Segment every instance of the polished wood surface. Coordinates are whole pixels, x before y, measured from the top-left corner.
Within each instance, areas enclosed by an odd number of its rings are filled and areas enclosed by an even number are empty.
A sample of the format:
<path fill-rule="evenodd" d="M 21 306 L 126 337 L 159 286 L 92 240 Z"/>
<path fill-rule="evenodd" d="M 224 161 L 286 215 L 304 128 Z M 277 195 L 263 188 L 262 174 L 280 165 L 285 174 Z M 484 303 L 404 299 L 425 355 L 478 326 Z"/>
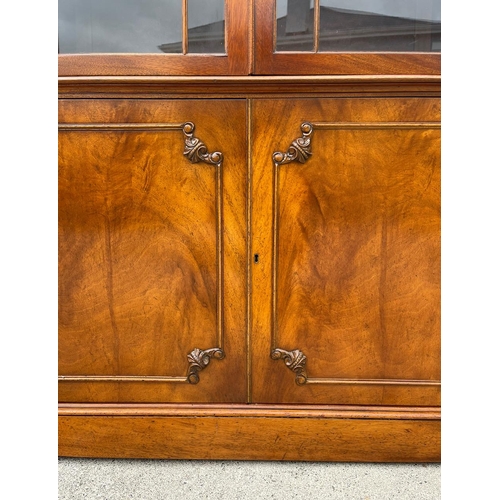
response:
<path fill-rule="evenodd" d="M 366 462 L 437 462 L 440 458 L 440 422 L 437 414 L 427 415 L 421 411 L 416 414 L 393 411 L 393 415 L 400 418 L 390 419 L 387 415 L 368 418 L 367 412 L 346 410 L 342 416 L 342 409 L 331 411 L 309 409 L 307 415 L 294 408 L 279 408 L 248 411 L 244 408 L 231 407 L 224 410 L 195 408 L 196 414 L 185 408 L 172 409 L 164 408 L 134 408 L 116 410 L 110 409 L 85 414 L 85 409 L 61 409 L 59 429 L 60 455 L 74 457 L 234 460 L 273 460 Z"/>
<path fill-rule="evenodd" d="M 110 98 L 121 97 L 152 99 L 163 98 L 197 98 L 201 96 L 209 98 L 241 98 L 286 96 L 291 98 L 307 96 L 314 97 L 363 97 L 378 96 L 407 97 L 418 96 L 439 97 L 441 90 L 441 79 L 439 75 L 359 75 L 355 76 L 337 75 L 316 75 L 302 76 L 234 76 L 212 77 L 205 76 L 185 77 L 166 76 L 162 77 L 141 77 L 137 76 L 123 77 L 103 76 L 59 77 L 59 93 L 61 98 Z"/>
<path fill-rule="evenodd" d="M 170 101 L 69 100 L 60 102 L 59 169 L 59 343 L 60 400 L 85 402 L 245 401 L 247 389 L 245 348 L 246 310 L 246 165 L 245 124 L 246 106 L 244 101 Z M 191 164 L 184 154 L 185 140 L 180 124 L 187 121 L 195 123 L 195 136 L 203 141 L 210 152 L 221 151 L 224 156 L 221 166 L 200 162 Z M 195 384 L 188 383 L 189 354 L 195 349 L 203 350 L 221 347 L 225 354 L 224 359 L 212 359 Z"/>
<path fill-rule="evenodd" d="M 439 307 L 439 98 L 395 97 L 388 98 L 214 99 L 60 99 L 60 402 L 60 454 L 64 456 L 235 459 L 373 461 L 440 461 Z M 189 120 L 196 124 L 195 134 L 210 150 L 224 154 L 221 197 L 222 245 L 218 249 L 217 180 L 213 165 L 189 162 L 184 156 L 185 138 L 179 126 Z M 195 384 L 186 383 L 187 355 L 196 345 L 203 349 L 217 345 L 218 254 L 221 258 L 224 360 L 212 359 Z M 273 152 L 284 152 L 301 134 L 300 123 L 312 121 L 311 157 L 304 163 L 273 164 Z M 306 355 L 307 384 L 299 385 L 284 359 L 270 359 L 275 347 L 288 351 L 300 348 Z M 193 442 L 221 441 L 221 446 L 193 446 Z M 186 407 L 185 402 L 213 404 Z"/>
<path fill-rule="evenodd" d="M 430 407 L 386 406 L 334 405 L 309 405 L 303 404 L 295 405 L 233 404 L 199 404 L 195 403 L 155 404 L 124 404 L 112 403 L 108 404 L 94 403 L 59 403 L 59 416 L 72 416 L 171 416 L 228 417 L 237 415 L 247 417 L 268 417 L 339 418 L 374 419 L 388 418 L 394 420 L 439 420 L 441 413 L 440 408 Z"/>
<path fill-rule="evenodd" d="M 302 99 L 298 100 L 255 100 L 252 105 L 254 116 L 252 135 L 252 254 L 259 254 L 259 262 L 252 266 L 252 401 L 263 403 L 311 403 L 440 405 L 440 125 L 439 99 Z M 310 157 L 302 162 L 274 165 L 270 151 L 285 151 L 300 134 L 300 123 L 312 122 Z M 279 359 L 271 359 L 270 354 L 277 347 Z"/>
<path fill-rule="evenodd" d="M 394 462 L 436 462 L 440 460 L 440 166 L 440 53 L 274 53 L 274 0 L 227 1 L 226 55 L 122 54 L 59 55 L 60 266 L 59 401 L 59 455 L 76 457 Z M 310 121 L 313 133 L 306 136 L 300 125 Z M 196 124 L 189 143 L 185 123 Z M 207 149 L 197 149 L 193 137 L 202 141 Z"/>

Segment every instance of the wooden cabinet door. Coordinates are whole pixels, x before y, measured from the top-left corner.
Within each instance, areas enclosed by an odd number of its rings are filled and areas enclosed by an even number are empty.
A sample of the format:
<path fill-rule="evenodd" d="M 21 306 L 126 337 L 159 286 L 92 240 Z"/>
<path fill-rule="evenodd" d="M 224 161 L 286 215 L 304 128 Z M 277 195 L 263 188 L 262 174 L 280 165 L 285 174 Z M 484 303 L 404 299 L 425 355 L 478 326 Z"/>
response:
<path fill-rule="evenodd" d="M 59 172 L 59 383 L 60 402 L 245 402 L 247 393 L 246 348 L 246 143 L 246 106 L 243 100 L 77 100 L 60 101 Z"/>
<path fill-rule="evenodd" d="M 312 99 L 293 100 L 257 100 L 253 102 L 252 145 L 252 377 L 252 401 L 258 403 L 295 403 L 432 406 L 440 403 L 440 102 L 432 98 L 362 98 Z"/>

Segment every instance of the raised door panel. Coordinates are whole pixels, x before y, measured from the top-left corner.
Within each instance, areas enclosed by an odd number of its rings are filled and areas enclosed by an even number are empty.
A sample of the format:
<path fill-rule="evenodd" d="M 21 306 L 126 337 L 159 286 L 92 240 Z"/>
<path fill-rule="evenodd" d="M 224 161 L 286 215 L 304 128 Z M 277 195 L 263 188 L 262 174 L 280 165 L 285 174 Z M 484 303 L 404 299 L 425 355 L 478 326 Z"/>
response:
<path fill-rule="evenodd" d="M 244 402 L 247 390 L 245 343 L 246 260 L 246 184 L 245 101 L 81 100 L 63 100 L 60 104 L 59 163 L 59 373 L 60 402 Z"/>
<path fill-rule="evenodd" d="M 440 405 L 440 100 L 431 98 L 383 99 L 361 99 L 256 100 L 253 104 L 254 118 L 252 132 L 252 204 L 253 208 L 252 237 L 254 260 L 252 267 L 252 374 L 252 402 L 353 404 L 368 405 Z"/>

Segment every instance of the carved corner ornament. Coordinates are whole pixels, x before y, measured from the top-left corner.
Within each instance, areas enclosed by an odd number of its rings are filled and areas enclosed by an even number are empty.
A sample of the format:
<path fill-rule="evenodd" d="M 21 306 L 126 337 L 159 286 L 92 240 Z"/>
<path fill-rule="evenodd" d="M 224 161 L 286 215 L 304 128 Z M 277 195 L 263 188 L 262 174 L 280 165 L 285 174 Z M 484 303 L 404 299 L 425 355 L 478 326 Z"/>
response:
<path fill-rule="evenodd" d="M 205 350 L 201 350 L 197 348 L 190 352 L 187 356 L 189 364 L 187 379 L 190 384 L 197 384 L 199 381 L 199 377 L 198 373 L 202 370 L 208 366 L 212 357 L 216 359 L 223 359 L 225 355 L 221 348 L 212 348 Z"/>
<path fill-rule="evenodd" d="M 278 165 L 289 163 L 295 161 L 302 163 L 305 163 L 308 158 L 312 155 L 311 148 L 311 137 L 313 130 L 313 125 L 309 122 L 303 122 L 301 125 L 302 136 L 293 141 L 289 148 L 286 152 L 277 152 L 273 153 L 273 160 L 277 166 Z"/>
<path fill-rule="evenodd" d="M 185 140 L 184 156 L 186 156 L 191 163 L 203 162 L 218 166 L 223 162 L 223 156 L 221 152 L 217 152 L 209 153 L 206 145 L 199 139 L 194 136 L 195 125 L 191 122 L 187 122 L 183 124 L 182 129 L 184 134 Z"/>
<path fill-rule="evenodd" d="M 296 384 L 300 385 L 304 385 L 307 381 L 307 374 L 305 368 L 307 358 L 301 351 L 297 349 L 292 351 L 288 351 L 278 348 L 274 348 L 271 353 L 271 358 L 275 360 L 283 359 L 286 366 L 295 373 L 295 380 Z"/>

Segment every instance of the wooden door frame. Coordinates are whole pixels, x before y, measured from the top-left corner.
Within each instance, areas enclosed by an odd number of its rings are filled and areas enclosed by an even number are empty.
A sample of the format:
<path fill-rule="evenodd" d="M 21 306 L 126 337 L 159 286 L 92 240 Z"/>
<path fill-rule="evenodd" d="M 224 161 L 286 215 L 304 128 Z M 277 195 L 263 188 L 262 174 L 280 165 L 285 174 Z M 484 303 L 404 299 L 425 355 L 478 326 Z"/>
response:
<path fill-rule="evenodd" d="M 226 0 L 225 21 L 225 40 L 227 53 L 223 54 L 83 54 L 62 54 L 58 56 L 58 73 L 60 77 L 83 76 L 153 76 L 224 75 L 247 75 L 250 71 L 251 53 L 250 38 L 250 23 L 251 3 L 247 1 L 235 0 Z M 186 25 L 183 30 L 188 30 Z"/>
<path fill-rule="evenodd" d="M 359 96 L 351 100 L 352 108 L 346 105 L 343 113 L 343 104 L 350 101 L 344 98 L 316 99 L 305 96 L 294 100 L 294 107 L 303 120 L 297 120 L 295 132 L 285 117 L 290 100 L 286 99 L 252 99 L 253 118 L 250 133 L 252 140 L 250 156 L 252 160 L 250 197 L 252 205 L 251 224 L 251 255 L 259 255 L 258 262 L 252 262 L 250 272 L 252 292 L 251 298 L 252 366 L 252 402 L 263 404 L 273 403 L 288 404 L 330 404 L 399 405 L 440 407 L 441 383 L 436 379 L 435 370 L 426 377 L 377 377 L 373 379 L 368 376 L 341 377 L 316 371 L 312 376 L 306 367 L 314 364 L 314 357 L 308 357 L 301 344 L 279 332 L 280 310 L 277 297 L 282 294 L 287 295 L 291 290 L 279 286 L 280 265 L 279 248 L 292 248 L 297 240 L 280 243 L 280 226 L 284 216 L 283 207 L 280 203 L 280 164 L 286 169 L 289 162 L 296 171 L 312 155 L 322 166 L 322 170 L 332 171 L 332 165 L 323 151 L 314 148 L 313 130 L 316 137 L 329 129 L 353 125 L 348 117 L 351 110 L 353 115 L 360 116 L 355 104 L 360 102 Z M 401 131 L 421 128 L 428 135 L 428 129 L 440 134 L 440 114 L 439 99 L 415 98 L 383 97 L 379 99 L 367 98 L 362 101 L 361 107 L 377 110 L 378 120 L 373 125 Z M 407 109 L 406 122 L 403 113 L 395 119 L 384 119 L 390 106 L 399 109 Z M 359 131 L 371 129 L 368 123 L 359 123 Z M 323 346 L 325 352 L 335 354 L 335 348 Z M 338 123 L 327 123 L 335 115 Z M 422 323 L 420 331 L 429 333 Z M 440 307 L 439 302 L 432 302 L 433 307 Z M 307 329 L 301 329 L 302 335 L 307 335 Z M 284 265 L 289 274 L 291 268 Z M 320 202 L 312 195 L 318 206 Z M 311 333 L 316 339 L 313 327 Z"/>
<path fill-rule="evenodd" d="M 207 219 L 214 245 L 202 246 L 204 230 L 181 239 L 190 259 L 196 247 L 208 249 L 209 260 L 194 264 L 194 269 L 204 268 L 204 279 L 194 272 L 193 288 L 206 280 L 212 282 L 201 307 L 211 310 L 210 322 L 195 335 L 185 335 L 172 369 L 141 365 L 141 359 L 152 358 L 152 347 L 142 347 L 144 328 L 139 319 L 133 322 L 133 341 L 128 348 L 109 342 L 109 328 L 96 314 L 90 313 L 86 329 L 96 332 L 93 342 L 75 330 L 75 322 L 66 323 L 64 317 L 78 317 L 78 306 L 86 310 L 87 297 L 77 301 L 71 294 L 59 302 L 60 334 L 67 340 L 59 342 L 60 352 L 59 401 L 67 403 L 186 402 L 245 402 L 247 393 L 246 348 L 244 332 L 246 328 L 246 181 L 245 142 L 238 139 L 246 134 L 246 103 L 243 99 L 219 100 L 61 99 L 59 106 L 60 154 L 69 136 L 73 136 L 72 144 L 79 144 L 88 152 L 104 146 L 107 134 L 136 135 L 139 147 L 156 167 L 138 167 L 147 172 L 148 186 L 160 186 L 153 179 L 161 176 L 169 162 L 179 170 L 206 172 L 204 178 L 214 182 L 200 185 L 214 189 L 206 200 L 188 189 L 176 203 L 181 217 L 192 212 L 197 199 L 202 201 L 199 211 L 214 214 Z M 91 250 L 95 243 L 92 231 L 103 234 L 95 225 L 94 210 L 75 213 L 72 205 L 80 203 L 65 186 L 83 181 L 85 200 L 103 189 L 92 175 L 68 177 L 79 160 L 71 161 L 78 153 L 70 148 L 60 157 L 59 202 L 61 213 L 73 214 L 68 218 L 60 217 L 60 291 L 66 295 L 71 286 L 88 286 L 79 278 L 73 279 L 74 266 L 66 258 L 78 249 L 85 255 L 101 256 Z M 133 347 L 132 371 L 98 363 L 93 367 L 92 342 L 102 346 L 101 359 L 119 359 Z M 83 153 L 82 161 L 95 166 L 99 176 L 114 160 L 98 154 L 90 158 Z M 172 271 L 165 270 L 153 288 L 160 294 L 171 287 Z M 144 219 L 146 224 L 161 229 L 169 226 L 167 218 L 150 209 L 154 216 Z M 100 288 L 105 283 L 102 273 L 94 273 L 92 266 L 85 266 L 79 276 L 85 275 Z M 118 169 L 132 176 L 140 155 L 133 154 Z M 153 341 L 167 358 L 171 358 L 168 334 Z M 145 298 L 130 280 L 129 301 L 145 304 Z M 111 196 L 108 205 L 125 207 L 128 202 L 135 210 L 140 204 Z M 180 287 L 176 301 L 183 300 L 183 296 L 198 296 L 189 286 L 185 291 Z M 131 275 L 132 271 L 115 260 L 115 271 Z M 163 251 L 155 266 L 157 271 L 170 256 Z M 151 143 L 164 151 L 161 159 L 151 152 Z M 138 245 L 145 239 L 141 231 L 133 230 Z M 194 320 L 199 320 L 187 306 L 183 312 Z M 157 187 L 156 194 L 162 206 L 162 193 L 169 193 Z M 81 134 L 94 136 L 94 143 L 87 143 Z M 87 225 L 84 231 L 74 224 L 75 219 Z M 224 122 L 234 134 L 227 134 L 219 122 Z M 69 298 L 77 307 L 61 307 Z M 131 192 L 127 184 L 122 184 L 119 192 Z M 158 143 L 144 136 L 157 133 Z M 80 358 L 78 368 L 71 360 L 75 354 Z M 113 225 L 107 224 L 109 235 L 114 234 Z M 83 351 L 78 352 L 78 342 L 83 342 Z M 182 184 L 176 183 L 177 191 L 182 192 Z M 76 248 L 74 234 L 81 243 Z M 163 223 L 155 226 L 157 216 Z M 168 233 L 161 232 L 161 238 L 168 237 Z M 228 388 L 226 380 L 233 381 Z M 170 305 L 168 311 L 177 310 Z M 179 334 L 175 329 L 170 335 Z"/>
<path fill-rule="evenodd" d="M 417 52 L 410 53 L 396 52 L 346 52 L 342 53 L 326 52 L 275 52 L 276 13 L 274 1 L 264 0 L 254 0 L 255 9 L 254 16 L 255 50 L 255 74 L 264 75 L 380 75 L 439 75 L 441 71 L 441 54 Z"/>

